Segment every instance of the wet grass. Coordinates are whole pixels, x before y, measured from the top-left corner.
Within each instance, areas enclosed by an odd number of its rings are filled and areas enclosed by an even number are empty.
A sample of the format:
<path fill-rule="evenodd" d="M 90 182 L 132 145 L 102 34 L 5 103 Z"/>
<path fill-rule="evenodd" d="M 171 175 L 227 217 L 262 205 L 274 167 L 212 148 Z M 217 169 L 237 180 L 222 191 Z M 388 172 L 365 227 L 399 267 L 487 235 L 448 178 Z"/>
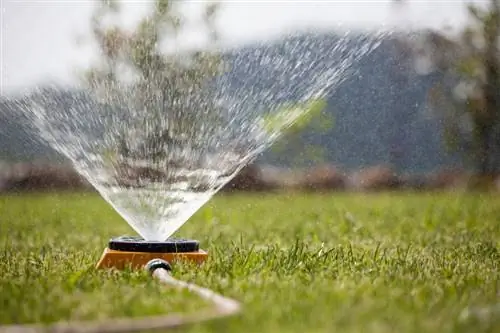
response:
<path fill-rule="evenodd" d="M 177 236 L 197 238 L 210 253 L 210 260 L 202 269 L 178 267 L 174 276 L 198 283 L 241 301 L 245 312 L 236 318 L 193 326 L 190 331 L 199 332 L 406 332 L 500 332 L 500 196 L 465 194 L 386 194 L 260 195 L 219 196 L 195 215 L 179 232 Z M 134 233 L 106 203 L 94 194 L 0 196 L 0 324 L 44 322 L 152 315 L 174 312 L 192 312 L 208 306 L 193 295 L 161 287 L 143 272 L 95 271 L 94 266 L 110 236 Z"/>

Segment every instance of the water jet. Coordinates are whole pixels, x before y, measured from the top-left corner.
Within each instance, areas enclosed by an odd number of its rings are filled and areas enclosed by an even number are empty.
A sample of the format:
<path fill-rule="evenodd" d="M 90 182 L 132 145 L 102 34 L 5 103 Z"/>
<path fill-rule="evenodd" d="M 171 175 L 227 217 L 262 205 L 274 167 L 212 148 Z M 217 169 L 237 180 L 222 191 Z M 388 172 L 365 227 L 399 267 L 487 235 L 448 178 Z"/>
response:
<path fill-rule="evenodd" d="M 316 38 L 312 35 L 286 37 L 278 44 L 262 44 L 257 51 L 244 50 L 232 52 L 225 61 L 228 70 L 192 81 L 185 78 L 192 74 L 192 69 L 180 66 L 169 74 L 161 73 L 145 65 L 149 76 L 139 77 L 134 82 L 107 79 L 95 80 L 72 93 L 56 88 L 37 88 L 24 95 L 16 104 L 46 143 L 72 162 L 73 166 L 137 233 L 138 237 L 111 239 L 95 267 L 110 268 L 139 267 L 152 258 L 161 258 L 173 263 L 181 259 L 200 263 L 206 260 L 208 253 L 200 249 L 197 241 L 180 242 L 171 236 L 241 170 L 278 139 L 284 131 L 308 114 L 320 112 L 330 91 L 345 80 L 353 64 L 377 48 L 384 35 L 352 36 L 348 33 L 338 38 Z M 135 50 L 125 49 L 125 58 Z M 126 58 L 123 65 L 133 67 Z M 178 57 L 169 56 L 174 64 Z M 185 244 L 193 247 L 186 251 Z"/>

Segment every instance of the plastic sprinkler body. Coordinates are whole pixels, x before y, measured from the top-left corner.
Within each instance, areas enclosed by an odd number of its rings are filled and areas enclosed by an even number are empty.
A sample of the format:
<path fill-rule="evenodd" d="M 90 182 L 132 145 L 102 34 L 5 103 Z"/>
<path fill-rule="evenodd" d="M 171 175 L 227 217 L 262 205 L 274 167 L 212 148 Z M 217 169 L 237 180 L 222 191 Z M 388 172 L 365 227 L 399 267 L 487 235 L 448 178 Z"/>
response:
<path fill-rule="evenodd" d="M 139 237 L 134 237 L 122 236 L 110 240 L 108 246 L 105 250 L 95 268 L 107 268 L 124 269 L 128 268 L 137 269 L 141 269 L 149 265 L 160 265 L 168 271 L 172 269 L 171 265 L 178 261 L 185 261 L 194 262 L 200 264 L 204 262 L 208 256 L 207 252 L 199 249 L 199 242 L 195 240 L 177 239 L 169 239 L 163 242 L 153 241 L 147 241 Z M 158 260 L 162 260 L 161 264 Z"/>

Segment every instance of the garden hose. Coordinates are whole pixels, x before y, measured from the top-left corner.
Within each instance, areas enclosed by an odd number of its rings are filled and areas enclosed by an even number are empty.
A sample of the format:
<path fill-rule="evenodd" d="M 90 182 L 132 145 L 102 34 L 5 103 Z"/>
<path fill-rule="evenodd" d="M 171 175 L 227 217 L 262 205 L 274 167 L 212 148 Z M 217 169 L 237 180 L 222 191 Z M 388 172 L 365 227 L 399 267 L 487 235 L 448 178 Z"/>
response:
<path fill-rule="evenodd" d="M 205 300 L 213 302 L 214 307 L 212 310 L 196 314 L 191 316 L 181 315 L 173 315 L 149 317 L 136 319 L 131 318 L 121 319 L 110 319 L 105 321 L 89 322 L 68 322 L 56 323 L 48 326 L 38 325 L 20 325 L 0 326 L 0 333 L 43 333 L 47 332 L 60 333 L 91 333 L 132 332 L 170 329 L 220 318 L 231 316 L 237 314 L 241 311 L 241 305 L 238 301 L 228 298 L 216 293 L 212 290 L 179 280 L 175 279 L 171 274 L 172 269 L 170 264 L 166 261 L 162 259 L 155 259 L 150 261 L 146 264 L 145 269 L 155 278 L 160 282 L 166 285 L 191 291 Z"/>

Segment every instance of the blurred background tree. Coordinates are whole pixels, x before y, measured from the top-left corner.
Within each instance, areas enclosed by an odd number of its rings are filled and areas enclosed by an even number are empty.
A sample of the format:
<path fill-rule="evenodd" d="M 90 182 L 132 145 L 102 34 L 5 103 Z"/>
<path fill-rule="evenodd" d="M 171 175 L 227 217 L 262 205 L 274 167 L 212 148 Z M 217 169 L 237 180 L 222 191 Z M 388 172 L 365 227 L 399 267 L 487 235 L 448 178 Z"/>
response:
<path fill-rule="evenodd" d="M 449 29 L 439 30 L 426 30 L 415 37 L 406 39 L 405 44 L 416 57 L 416 62 L 422 70 L 424 66 L 426 73 L 437 72 L 443 77 L 429 92 L 429 105 L 438 111 L 445 125 L 445 139 L 448 147 L 461 151 L 466 162 L 471 164 L 479 175 L 491 175 L 500 171 L 500 69 L 498 43 L 500 28 L 500 0 L 489 0 L 489 3 L 469 4 L 467 8 L 469 20 L 457 33 Z M 404 10 L 404 0 L 395 3 Z"/>
<path fill-rule="evenodd" d="M 127 109 L 127 117 L 123 119 L 122 132 L 113 134 L 118 136 L 118 155 L 124 157 L 163 159 L 170 144 L 187 144 L 194 146 L 203 144 L 203 137 L 199 135 L 200 131 L 207 134 L 207 125 L 214 127 L 221 114 L 214 98 L 207 98 L 206 82 L 219 74 L 223 68 L 220 54 L 212 50 L 201 51 L 194 49 L 182 50 L 172 43 L 180 36 L 187 21 L 181 14 L 180 7 L 185 3 L 181 1 L 161 0 L 151 1 L 150 14 L 141 19 L 134 29 L 128 30 L 113 23 L 122 13 L 122 6 L 118 0 L 102 0 L 96 5 L 92 18 L 92 40 L 98 48 L 98 59 L 83 76 L 83 84 L 109 105 Z M 207 2 L 202 20 L 211 46 L 219 40 L 214 21 L 219 7 L 217 3 Z M 168 52 L 168 47 L 174 48 L 176 52 Z"/>

